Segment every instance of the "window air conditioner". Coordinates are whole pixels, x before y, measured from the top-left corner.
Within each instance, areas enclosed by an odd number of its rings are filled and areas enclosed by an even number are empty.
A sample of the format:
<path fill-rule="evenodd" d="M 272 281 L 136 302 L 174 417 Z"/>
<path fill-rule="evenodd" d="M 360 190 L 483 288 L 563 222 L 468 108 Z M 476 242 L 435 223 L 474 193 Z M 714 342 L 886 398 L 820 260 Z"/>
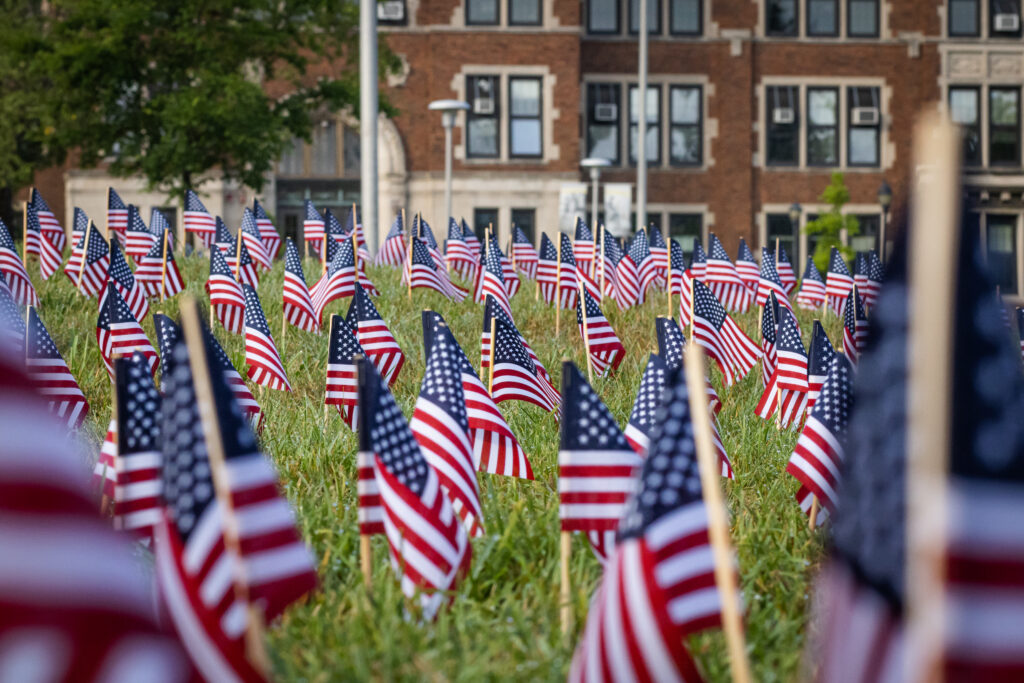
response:
<path fill-rule="evenodd" d="M 405 8 L 403 0 L 385 0 L 377 5 L 378 20 L 385 21 L 404 21 Z"/>
<path fill-rule="evenodd" d="M 473 113 L 480 115 L 490 115 L 494 113 L 495 109 L 495 103 L 493 97 L 487 96 L 479 97 L 474 98 L 473 107 Z"/>
<path fill-rule="evenodd" d="M 791 124 L 795 122 L 795 111 L 791 108 L 774 108 L 772 114 L 772 121 L 774 124 L 785 125 Z"/>
<path fill-rule="evenodd" d="M 595 104 L 594 117 L 596 121 L 609 122 L 614 121 L 618 118 L 617 104 L 612 104 L 605 103 L 601 104 Z"/>
<path fill-rule="evenodd" d="M 1020 27 L 1020 17 L 1018 14 L 1004 13 L 995 14 L 994 21 L 994 29 L 998 32 L 1017 32 Z"/>
<path fill-rule="evenodd" d="M 851 117 L 852 118 L 851 125 L 858 126 L 873 126 L 878 124 L 880 116 L 878 108 L 872 107 L 853 107 Z"/>

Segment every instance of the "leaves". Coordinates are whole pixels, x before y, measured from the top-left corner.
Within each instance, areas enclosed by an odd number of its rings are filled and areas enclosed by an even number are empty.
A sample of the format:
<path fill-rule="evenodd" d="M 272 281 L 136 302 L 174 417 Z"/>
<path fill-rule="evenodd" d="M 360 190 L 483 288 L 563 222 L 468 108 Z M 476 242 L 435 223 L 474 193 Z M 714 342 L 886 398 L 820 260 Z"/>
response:
<path fill-rule="evenodd" d="M 849 236 L 859 235 L 859 224 L 856 216 L 842 214 L 843 206 L 849 202 L 850 195 L 845 183 L 843 174 L 835 171 L 831 176 L 831 181 L 820 197 L 821 201 L 829 204 L 830 209 L 805 225 L 804 230 L 808 235 L 815 235 L 817 239 L 813 257 L 816 267 L 823 272 L 827 271 L 832 247 L 836 246 L 847 260 L 854 255 L 853 250 L 842 244 L 842 235 L 844 231 Z"/>

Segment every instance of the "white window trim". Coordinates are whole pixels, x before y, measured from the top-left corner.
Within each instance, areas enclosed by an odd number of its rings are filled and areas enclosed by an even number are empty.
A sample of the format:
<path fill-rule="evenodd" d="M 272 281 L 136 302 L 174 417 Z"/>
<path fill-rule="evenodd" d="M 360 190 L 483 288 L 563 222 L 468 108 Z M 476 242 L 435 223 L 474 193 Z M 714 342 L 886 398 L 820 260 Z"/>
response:
<path fill-rule="evenodd" d="M 705 74 L 650 74 L 648 86 L 660 88 L 659 102 L 660 162 L 656 165 L 649 163 L 648 168 L 688 173 L 708 171 L 715 163 L 711 142 L 718 136 L 718 119 L 709 117 L 709 99 L 714 96 L 716 87 Z M 673 165 L 670 160 L 670 86 L 699 86 L 702 90 L 702 155 L 701 164 L 691 166 Z M 629 88 L 638 85 L 635 77 L 625 77 L 621 74 L 606 74 L 586 73 L 583 78 L 580 95 L 581 135 L 581 155 L 587 155 L 587 122 L 588 110 L 587 93 L 589 85 L 599 83 L 617 85 L 620 94 L 619 131 L 619 162 L 611 168 L 631 169 L 636 166 L 629 161 Z"/>
<path fill-rule="evenodd" d="M 670 26 L 671 13 L 670 6 L 671 0 L 660 0 L 660 32 L 649 34 L 649 40 L 654 41 L 664 40 L 669 41 L 696 41 L 717 39 L 720 35 L 719 24 L 712 19 L 711 4 L 716 0 L 702 0 L 701 19 L 702 30 L 700 34 L 689 35 L 670 33 Z M 581 0 L 581 30 L 583 39 L 599 41 L 620 41 L 624 39 L 636 40 L 636 34 L 629 31 L 629 0 L 617 0 L 619 15 L 619 31 L 615 33 L 590 33 L 588 24 L 589 0 Z"/>
<path fill-rule="evenodd" d="M 835 170 L 851 173 L 878 173 L 892 168 L 896 158 L 896 148 L 889 135 L 891 120 L 889 115 L 892 89 L 883 78 L 851 78 L 765 76 L 759 83 L 755 92 L 757 100 L 757 117 L 753 126 L 758 133 L 758 146 L 754 166 L 769 172 L 817 171 L 825 173 Z M 839 91 L 839 164 L 835 166 L 811 166 L 807 164 L 807 118 L 806 95 L 808 87 L 836 87 Z M 848 87 L 874 87 L 879 89 L 880 101 L 880 115 L 879 166 L 849 166 L 847 162 L 849 124 L 848 120 L 847 91 Z M 767 164 L 767 133 L 766 129 L 767 105 L 767 90 L 768 86 L 792 86 L 798 89 L 799 114 L 798 165 L 775 166 Z"/>
<path fill-rule="evenodd" d="M 554 0 L 537 0 L 540 4 L 540 24 L 533 25 L 509 24 L 509 14 L 510 0 L 498 0 L 498 23 L 490 25 L 467 24 L 466 17 L 468 0 L 461 0 L 453 10 L 451 21 L 443 28 L 461 28 L 471 31 L 500 31 L 505 32 L 512 31 L 535 32 L 547 29 L 560 29 L 560 21 L 554 13 Z"/>
<path fill-rule="evenodd" d="M 988 215 L 1007 215 L 1016 217 L 1015 231 L 1017 292 L 1008 295 L 1005 299 L 1016 302 L 1021 302 L 1024 298 L 1024 230 L 1022 224 L 1022 219 L 1024 215 L 1020 209 L 1013 209 L 981 208 L 976 211 L 979 215 L 980 235 L 982 258 L 987 262 L 988 249 L 987 238 Z"/>
<path fill-rule="evenodd" d="M 797 239 L 799 256 L 790 255 L 797 278 L 802 276 L 804 266 L 808 255 L 808 242 L 807 235 L 804 231 L 810 214 L 819 215 L 830 210 L 829 205 L 816 203 L 803 205 L 798 223 L 798 232 Z M 759 255 L 761 245 L 772 249 L 774 245 L 769 245 L 767 235 L 767 214 L 783 214 L 788 215 L 791 204 L 775 203 L 764 203 L 756 215 L 758 240 L 758 248 L 754 256 Z M 848 203 L 843 208 L 842 215 L 878 215 L 881 221 L 885 221 L 879 204 Z M 848 245 L 848 235 L 844 232 L 841 236 L 841 242 L 844 246 Z"/>
<path fill-rule="evenodd" d="M 798 5 L 798 21 L 797 34 L 793 36 L 771 36 L 767 34 L 767 14 L 768 0 L 751 0 L 758 3 L 758 22 L 756 35 L 767 40 L 817 42 L 876 42 L 891 38 L 889 27 L 889 17 L 891 10 L 891 0 L 879 0 L 878 35 L 873 37 L 847 36 L 848 0 L 837 0 L 839 16 L 839 33 L 835 36 L 812 36 L 807 34 L 808 0 L 796 0 Z"/>

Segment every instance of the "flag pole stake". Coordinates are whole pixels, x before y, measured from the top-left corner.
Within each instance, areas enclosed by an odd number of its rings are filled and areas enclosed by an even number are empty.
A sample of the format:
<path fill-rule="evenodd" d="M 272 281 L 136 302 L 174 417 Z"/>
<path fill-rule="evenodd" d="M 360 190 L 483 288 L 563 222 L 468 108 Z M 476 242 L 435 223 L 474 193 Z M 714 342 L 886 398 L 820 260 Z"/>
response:
<path fill-rule="evenodd" d="M 585 307 L 584 289 L 582 281 L 578 281 L 580 315 L 582 322 L 582 332 L 586 357 L 589 383 L 593 384 L 594 380 L 593 373 L 593 366 L 590 351 L 590 345 L 587 330 L 587 313 Z"/>
<path fill-rule="evenodd" d="M 721 598 L 722 623 L 727 643 L 732 680 L 738 683 L 751 683 L 750 665 L 747 657 L 737 580 L 733 564 L 726 505 L 719 482 L 720 468 L 714 450 L 709 411 L 704 388 L 704 353 L 699 345 L 690 344 L 686 351 L 685 368 L 694 438 L 703 494 L 708 520 L 708 531 L 714 559 L 714 575 Z"/>
<path fill-rule="evenodd" d="M 560 534 L 560 623 L 563 636 L 568 634 L 572 624 L 571 590 L 570 581 L 570 568 L 572 532 L 563 530 Z"/>
<path fill-rule="evenodd" d="M 160 292 L 160 300 L 165 301 L 167 265 L 168 230 L 163 230 L 162 259 L 161 285 Z"/>
<path fill-rule="evenodd" d="M 26 267 L 27 271 L 27 242 L 28 236 L 27 213 L 27 202 L 23 202 L 23 221 L 22 225 L 23 229 L 23 253 L 22 257 L 23 263 Z"/>
<path fill-rule="evenodd" d="M 555 285 L 554 300 L 556 311 L 555 334 L 558 338 L 560 330 L 560 317 L 561 303 L 560 299 L 561 287 L 560 279 L 561 265 L 561 233 L 559 230 L 558 241 L 556 245 L 557 256 L 556 265 L 556 280 Z"/>
<path fill-rule="evenodd" d="M 84 238 L 80 264 L 76 287 L 80 290 L 81 288 L 81 284 L 84 272 L 84 267 L 87 256 L 90 233 L 94 226 L 91 220 L 87 227 L 86 234 Z"/>
<path fill-rule="evenodd" d="M 242 230 L 239 226 L 236 244 L 236 257 L 235 278 L 241 285 L 240 275 L 242 239 Z"/>
<path fill-rule="evenodd" d="M 599 227 L 600 240 L 601 244 L 600 249 L 600 294 L 603 302 L 605 287 L 605 275 L 607 267 L 606 262 L 605 233 L 605 227 L 602 223 Z"/>
<path fill-rule="evenodd" d="M 816 527 L 817 523 L 817 518 L 819 510 L 819 501 L 816 495 L 812 493 L 812 503 L 809 516 L 809 530 L 813 531 Z"/>
<path fill-rule="evenodd" d="M 490 324 L 489 364 L 488 373 L 488 393 L 493 396 L 494 366 L 496 334 L 496 315 L 492 312 Z"/>

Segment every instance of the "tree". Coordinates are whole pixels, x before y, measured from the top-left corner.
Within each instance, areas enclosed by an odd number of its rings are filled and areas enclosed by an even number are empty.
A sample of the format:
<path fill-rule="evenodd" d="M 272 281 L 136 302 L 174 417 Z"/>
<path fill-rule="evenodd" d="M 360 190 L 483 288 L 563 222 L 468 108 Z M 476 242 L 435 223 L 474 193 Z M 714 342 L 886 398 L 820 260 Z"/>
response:
<path fill-rule="evenodd" d="M 827 203 L 830 208 L 816 219 L 807 223 L 803 231 L 810 235 L 817 235 L 818 239 L 813 257 L 816 267 L 824 273 L 828 268 L 832 246 L 837 247 L 846 259 L 853 257 L 853 250 L 842 244 L 841 237 L 844 230 L 849 237 L 859 234 L 859 225 L 856 217 L 842 214 L 842 207 L 849 202 L 850 196 L 842 173 L 834 172 L 831 176 L 831 181 L 820 197 L 821 201 Z"/>
<path fill-rule="evenodd" d="M 309 138 L 315 114 L 358 104 L 358 4 L 343 0 L 55 0 L 50 3 L 48 49 L 42 59 L 53 88 L 51 101 L 60 122 L 56 133 L 61 147 L 78 151 L 80 165 L 93 166 L 108 159 L 112 175 L 144 175 L 150 187 L 176 194 L 203 181 L 203 175 L 213 170 L 258 190 L 292 137 Z M 382 75 L 396 67 L 397 59 L 382 44 L 380 62 Z"/>

